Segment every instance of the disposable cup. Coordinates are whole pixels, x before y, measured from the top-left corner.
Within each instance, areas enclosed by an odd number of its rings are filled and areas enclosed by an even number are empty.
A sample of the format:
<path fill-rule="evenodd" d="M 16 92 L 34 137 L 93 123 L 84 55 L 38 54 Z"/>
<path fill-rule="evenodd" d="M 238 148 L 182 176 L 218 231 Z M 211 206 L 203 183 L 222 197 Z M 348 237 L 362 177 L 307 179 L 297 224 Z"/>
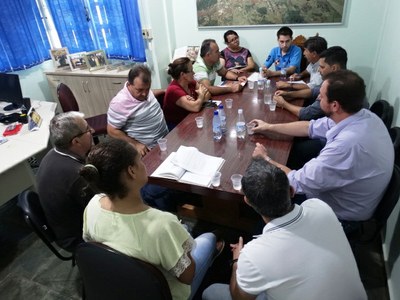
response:
<path fill-rule="evenodd" d="M 247 134 L 249 135 L 253 135 L 254 133 L 253 129 L 255 126 L 255 124 L 253 123 L 247 123 L 246 126 L 247 130 Z"/>
<path fill-rule="evenodd" d="M 252 81 L 248 81 L 249 90 L 250 89 L 254 89 L 255 84 L 254 83 L 256 82 Z"/>
<path fill-rule="evenodd" d="M 274 100 L 273 100 L 269 103 L 269 107 L 270 111 L 275 111 L 277 102 Z"/>
<path fill-rule="evenodd" d="M 272 99 L 272 94 L 270 93 L 266 93 L 264 96 L 264 104 L 270 104 L 270 103 Z"/>
<path fill-rule="evenodd" d="M 240 191 L 242 187 L 241 183 L 242 175 L 238 174 L 234 174 L 231 176 L 232 186 L 233 184 L 233 189 Z"/>
<path fill-rule="evenodd" d="M 213 175 L 212 180 L 211 182 L 212 186 L 217 187 L 220 185 L 221 174 L 222 173 L 218 171 Z"/>
<path fill-rule="evenodd" d="M 163 138 L 162 139 L 158 139 L 157 141 L 161 151 L 166 151 L 167 149 L 167 139 Z"/>
<path fill-rule="evenodd" d="M 196 117 L 195 119 L 197 128 L 203 128 L 204 122 L 204 118 L 202 117 Z"/>
<path fill-rule="evenodd" d="M 226 108 L 231 109 L 232 107 L 233 101 L 234 100 L 229 98 L 225 100 Z"/>

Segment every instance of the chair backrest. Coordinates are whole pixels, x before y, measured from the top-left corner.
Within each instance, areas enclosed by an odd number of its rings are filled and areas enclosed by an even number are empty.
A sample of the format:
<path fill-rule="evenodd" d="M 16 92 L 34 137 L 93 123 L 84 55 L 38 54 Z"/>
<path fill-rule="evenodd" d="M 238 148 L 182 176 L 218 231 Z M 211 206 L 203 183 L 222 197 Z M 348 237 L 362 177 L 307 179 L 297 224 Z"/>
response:
<path fill-rule="evenodd" d="M 378 205 L 374 213 L 373 217 L 377 225 L 377 231 L 379 232 L 383 227 L 386 224 L 387 220 L 392 212 L 398 201 L 400 196 L 400 166 L 394 165 L 392 176 L 382 199 Z"/>
<path fill-rule="evenodd" d="M 168 284 L 162 272 L 152 265 L 136 258 L 130 257 L 100 243 L 89 242 L 78 245 L 75 254 L 76 262 L 83 280 L 84 290 L 84 294 L 88 300 L 94 299 L 98 300 L 107 299 L 172 299 Z"/>
<path fill-rule="evenodd" d="M 306 39 L 303 35 L 299 35 L 293 40 L 293 44 L 301 48 L 302 54 L 304 51 L 304 44 L 306 40 Z M 304 55 L 301 55 L 301 60 L 300 71 L 304 71 L 307 68 L 308 62 Z"/>
<path fill-rule="evenodd" d="M 56 256 L 60 259 L 65 261 L 69 260 L 73 260 L 73 255 L 68 256 L 64 255 L 52 244 L 55 240 L 55 236 L 53 232 L 49 226 L 46 220 L 45 215 L 41 206 L 38 194 L 35 191 L 28 190 L 21 193 L 18 198 L 18 205 L 23 211 L 24 218 L 27 223 L 41 239 Z"/>
<path fill-rule="evenodd" d="M 63 112 L 75 111 L 79 111 L 79 106 L 74 95 L 69 87 L 63 83 L 59 83 L 57 87 L 57 93 L 59 102 L 62 108 Z"/>
<path fill-rule="evenodd" d="M 374 102 L 370 108 L 371 111 L 381 118 L 388 130 L 390 129 L 393 119 L 393 115 L 394 111 L 393 107 L 385 100 L 378 100 Z"/>
<path fill-rule="evenodd" d="M 400 166 L 400 127 L 392 127 L 389 131 L 393 144 L 395 153 L 395 164 L 398 166 Z"/>

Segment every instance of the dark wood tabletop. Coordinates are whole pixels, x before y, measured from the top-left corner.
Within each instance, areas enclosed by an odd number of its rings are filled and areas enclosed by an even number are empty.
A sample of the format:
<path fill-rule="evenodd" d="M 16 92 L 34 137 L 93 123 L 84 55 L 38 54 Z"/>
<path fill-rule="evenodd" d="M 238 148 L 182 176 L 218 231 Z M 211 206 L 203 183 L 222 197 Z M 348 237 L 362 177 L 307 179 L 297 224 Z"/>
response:
<path fill-rule="evenodd" d="M 214 100 L 221 100 L 224 105 L 227 123 L 227 131 L 220 141 L 213 141 L 212 122 L 214 108 L 205 108 L 198 113 L 191 113 L 167 135 L 167 151 L 162 152 L 157 145 L 143 159 L 149 175 L 149 182 L 170 188 L 197 194 L 210 198 L 233 202 L 242 202 L 243 198 L 242 192 L 234 190 L 230 178 L 232 174 L 238 173 L 243 175 L 251 160 L 253 151 L 257 142 L 265 145 L 270 156 L 279 163 L 286 164 L 292 143 L 292 137 L 278 134 L 272 134 L 264 135 L 260 134 L 246 135 L 244 140 L 236 137 L 235 125 L 239 108 L 243 109 L 246 123 L 254 119 L 260 119 L 272 123 L 282 123 L 296 121 L 297 117 L 287 111 L 277 107 L 275 111 L 270 111 L 268 105 L 264 103 L 264 92 L 256 89 L 250 90 L 247 85 L 242 92 L 211 97 Z M 172 180 L 152 177 L 150 176 L 169 154 L 177 150 L 182 145 L 195 147 L 203 153 L 224 158 L 225 162 L 221 169 L 221 185 L 217 187 L 205 187 L 183 183 Z M 200 129 L 196 126 L 195 117 L 204 116 L 204 127 Z M 226 108 L 225 100 L 229 98 L 233 99 L 233 105 L 231 109 Z M 275 84 L 272 80 L 272 90 L 275 91 Z M 302 100 L 296 100 L 298 105 L 302 104 Z"/>
<path fill-rule="evenodd" d="M 169 154 L 177 150 L 180 145 L 193 146 L 203 153 L 224 158 L 225 162 L 221 170 L 221 184 L 219 188 L 193 186 L 183 183 L 178 183 L 172 180 L 150 177 L 150 182 L 177 189 L 206 195 L 210 193 L 217 194 L 221 198 L 231 198 L 233 194 L 239 194 L 232 187 L 230 176 L 235 173 L 243 174 L 250 161 L 256 142 L 265 145 L 270 156 L 279 163 L 286 164 L 292 142 L 292 137 L 276 134 L 261 135 L 263 134 L 246 135 L 245 140 L 236 138 L 235 125 L 239 108 L 243 109 L 246 123 L 256 118 L 272 123 L 282 123 L 296 121 L 297 117 L 278 106 L 274 112 L 270 111 L 268 105 L 264 104 L 263 91 L 251 90 L 246 86 L 242 92 L 216 96 L 211 99 L 216 100 L 221 100 L 224 105 L 227 122 L 227 131 L 220 141 L 213 141 L 212 120 L 214 108 L 205 108 L 198 113 L 191 113 L 166 136 L 168 149 L 163 153 L 158 146 L 151 150 L 143 159 L 150 176 Z M 195 117 L 204 116 L 204 127 L 200 129 L 196 127 Z M 234 100 L 232 109 L 226 108 L 225 101 L 228 97 Z"/>

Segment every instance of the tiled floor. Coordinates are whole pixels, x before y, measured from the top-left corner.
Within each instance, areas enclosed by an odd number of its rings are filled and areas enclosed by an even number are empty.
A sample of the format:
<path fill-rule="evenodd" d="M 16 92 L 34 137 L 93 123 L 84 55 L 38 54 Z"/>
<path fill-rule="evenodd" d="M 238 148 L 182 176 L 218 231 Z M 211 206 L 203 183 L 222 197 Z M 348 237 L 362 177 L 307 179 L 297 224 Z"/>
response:
<path fill-rule="evenodd" d="M 71 267 L 71 262 L 64 262 L 55 257 L 37 237 L 31 232 L 24 222 L 14 199 L 0 208 L 0 299 L 35 299 L 52 300 L 81 299 L 81 283 L 77 267 Z M 370 300 L 388 300 L 386 278 L 379 243 L 375 245 L 357 248 L 357 259 L 359 263 L 360 273 Z M 213 282 L 228 282 L 230 273 L 228 261 L 232 256 L 228 245 L 221 256 L 215 261 L 214 265 L 210 270 L 204 283 L 204 287 Z M 226 228 L 221 228 L 227 243 L 235 243 L 240 233 Z M 197 232 L 215 229 L 211 224 L 195 224 L 189 221 L 189 225 Z M 245 239 L 250 239 L 249 235 Z M 198 294 L 196 299 L 200 299 Z"/>

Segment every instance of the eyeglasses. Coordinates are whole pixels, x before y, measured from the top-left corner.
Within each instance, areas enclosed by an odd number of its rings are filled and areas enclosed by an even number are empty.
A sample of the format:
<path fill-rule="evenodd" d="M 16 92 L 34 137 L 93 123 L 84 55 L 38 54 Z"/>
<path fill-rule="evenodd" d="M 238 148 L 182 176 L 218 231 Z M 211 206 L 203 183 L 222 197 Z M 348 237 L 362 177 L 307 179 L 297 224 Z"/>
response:
<path fill-rule="evenodd" d="M 74 139 L 79 137 L 89 132 L 91 133 L 91 134 L 95 132 L 95 131 L 92 127 L 91 128 L 88 124 L 86 130 L 76 135 L 71 138 L 71 142 Z"/>
<path fill-rule="evenodd" d="M 237 40 L 239 40 L 239 37 L 235 36 L 237 37 L 235 37 L 228 41 L 228 43 L 231 43 Z"/>

